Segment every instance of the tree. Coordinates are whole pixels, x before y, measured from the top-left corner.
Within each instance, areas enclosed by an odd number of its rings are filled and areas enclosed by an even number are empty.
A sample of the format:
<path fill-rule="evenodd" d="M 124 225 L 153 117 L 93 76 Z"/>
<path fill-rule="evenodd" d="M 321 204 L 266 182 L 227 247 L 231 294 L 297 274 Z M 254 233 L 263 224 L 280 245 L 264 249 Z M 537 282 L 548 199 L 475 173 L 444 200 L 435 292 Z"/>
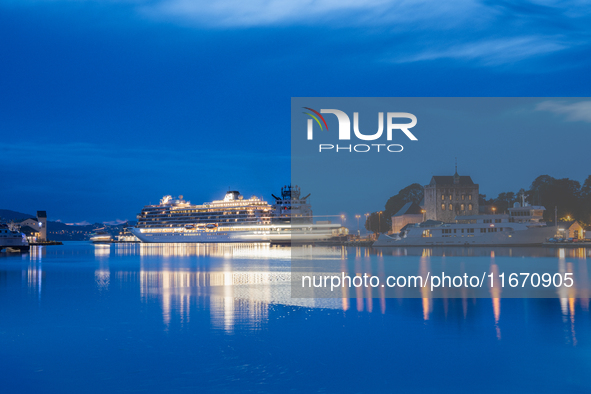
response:
<path fill-rule="evenodd" d="M 581 206 L 581 211 L 579 219 L 581 222 L 588 226 L 591 225 L 591 174 L 584 182 L 581 188 L 580 198 L 582 207 Z"/>
<path fill-rule="evenodd" d="M 391 225 L 385 220 L 384 213 L 385 212 L 380 211 L 376 212 L 372 212 L 367 218 L 365 224 L 365 229 L 374 233 L 382 233 L 390 231 Z"/>
<path fill-rule="evenodd" d="M 553 221 L 554 217 L 554 207 L 558 207 L 558 218 L 569 216 L 572 218 L 583 219 L 583 202 L 581 196 L 581 186 L 579 182 L 568 178 L 556 179 L 547 175 L 543 175 L 538 177 L 533 181 L 529 191 L 527 192 L 528 200 L 532 205 L 541 205 L 546 208 L 544 219 Z"/>
<path fill-rule="evenodd" d="M 582 187 L 581 188 L 581 197 L 584 199 L 591 199 L 591 176 L 590 174 L 584 182 Z"/>
<path fill-rule="evenodd" d="M 501 213 L 506 212 L 508 208 L 512 207 L 513 203 L 517 201 L 517 198 L 514 192 L 501 192 L 496 199 L 492 199 L 488 202 L 496 207 L 496 212 Z"/>

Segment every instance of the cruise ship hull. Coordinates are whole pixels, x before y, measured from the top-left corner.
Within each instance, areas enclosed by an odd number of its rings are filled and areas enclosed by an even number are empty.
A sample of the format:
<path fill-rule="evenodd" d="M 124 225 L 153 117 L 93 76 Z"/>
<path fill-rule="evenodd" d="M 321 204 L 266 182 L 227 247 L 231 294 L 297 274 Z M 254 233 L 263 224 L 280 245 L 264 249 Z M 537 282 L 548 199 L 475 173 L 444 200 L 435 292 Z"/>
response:
<path fill-rule="evenodd" d="M 419 246 L 526 246 L 541 245 L 549 238 L 554 236 L 556 232 L 556 227 L 547 227 L 533 227 L 526 230 L 490 233 L 469 237 L 465 236 L 433 237 L 410 237 L 397 239 L 382 234 L 372 246 L 377 247 Z"/>
<path fill-rule="evenodd" d="M 326 231 L 312 232 L 295 234 L 290 231 L 222 231 L 218 232 L 212 231 L 188 232 L 183 231 L 162 233 L 143 231 L 137 228 L 130 228 L 130 232 L 136 236 L 141 242 L 148 243 L 283 243 L 287 244 L 292 243 L 310 243 L 326 241 L 332 238 L 332 234 Z"/>

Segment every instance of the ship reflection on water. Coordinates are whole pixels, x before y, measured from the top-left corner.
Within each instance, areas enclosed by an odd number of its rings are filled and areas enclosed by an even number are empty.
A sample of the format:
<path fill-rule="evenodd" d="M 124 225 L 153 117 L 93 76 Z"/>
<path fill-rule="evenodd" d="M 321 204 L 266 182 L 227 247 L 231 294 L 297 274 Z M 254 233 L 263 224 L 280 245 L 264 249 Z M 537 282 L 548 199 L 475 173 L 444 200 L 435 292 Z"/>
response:
<path fill-rule="evenodd" d="M 96 245 L 81 243 L 67 243 L 62 247 L 35 247 L 27 254 L 0 254 L 0 316 L 2 323 L 0 344 L 6 357 L 0 366 L 8 378 L 8 392 L 48 392 L 102 392 L 109 391 L 184 392 L 187 387 L 204 392 L 285 392 L 287 387 L 296 392 L 391 392 L 393 387 L 415 392 L 419 381 L 426 392 L 504 392 L 510 381 L 519 392 L 590 392 L 591 382 L 585 368 L 591 348 L 591 324 L 588 293 L 563 292 L 553 299 L 506 299 L 507 289 L 492 287 L 485 298 L 473 298 L 468 292 L 457 298 L 434 298 L 423 288 L 416 298 L 389 298 L 387 291 L 358 288 L 350 293 L 338 293 L 338 298 L 291 298 L 292 257 L 311 263 L 317 260 L 355 272 L 387 273 L 390 265 L 413 261 L 417 274 L 431 271 L 443 258 L 448 263 L 459 257 L 464 264 L 483 259 L 490 270 L 501 270 L 507 259 L 548 259 L 563 272 L 586 269 L 589 249 L 500 248 L 458 249 L 415 248 L 374 250 L 369 248 L 318 247 L 297 249 L 259 244 L 128 244 Z M 470 382 L 457 383 L 458 373 Z M 426 370 L 431 379 L 423 379 Z"/>
<path fill-rule="evenodd" d="M 41 298 L 44 281 L 48 274 L 44 269 L 57 259 L 66 257 L 81 258 L 87 264 L 92 261 L 95 289 L 101 293 L 115 287 L 136 288 L 142 303 L 159 303 L 165 330 L 171 323 L 188 324 L 193 310 L 209 310 L 211 326 L 229 333 L 238 328 L 256 330 L 264 327 L 269 318 L 269 309 L 276 305 L 314 309 L 337 310 L 343 313 L 409 313 L 404 303 L 416 305 L 412 300 L 388 299 L 382 290 L 377 298 L 367 289 L 359 288 L 355 290 L 355 297 L 331 298 L 292 298 L 290 290 L 290 260 L 294 251 L 289 247 L 271 246 L 267 244 L 97 244 L 90 246 L 79 246 L 65 250 L 36 247 L 20 258 L 29 262 L 22 270 L 22 281 L 31 293 Z M 355 259 L 355 272 L 371 271 L 371 261 L 377 261 L 377 269 L 383 271 L 385 265 L 400 256 L 417 256 L 419 263 L 419 273 L 424 276 L 430 269 L 431 259 L 454 256 L 475 257 L 489 256 L 491 273 L 499 271 L 495 260 L 502 256 L 529 258 L 556 257 L 561 271 L 569 270 L 569 259 L 577 259 L 585 270 L 590 251 L 584 248 L 562 249 L 527 248 L 410 248 L 375 250 L 369 248 L 314 247 L 312 254 L 309 247 L 297 251 L 299 258 L 319 258 L 331 261 L 344 261 L 349 255 Z M 491 315 L 489 320 L 497 339 L 502 339 L 502 290 L 498 285 L 490 288 L 490 299 L 474 299 L 465 294 L 460 298 L 431 298 L 428 287 L 421 290 L 420 311 L 415 311 L 415 317 L 419 317 L 425 322 L 436 322 L 458 317 L 468 320 L 481 313 L 484 304 L 488 302 Z M 567 341 L 576 346 L 575 316 L 577 312 L 589 317 L 589 291 L 586 297 L 576 297 L 564 289 L 555 305 L 568 333 Z M 51 269 L 49 275 L 55 274 Z"/>

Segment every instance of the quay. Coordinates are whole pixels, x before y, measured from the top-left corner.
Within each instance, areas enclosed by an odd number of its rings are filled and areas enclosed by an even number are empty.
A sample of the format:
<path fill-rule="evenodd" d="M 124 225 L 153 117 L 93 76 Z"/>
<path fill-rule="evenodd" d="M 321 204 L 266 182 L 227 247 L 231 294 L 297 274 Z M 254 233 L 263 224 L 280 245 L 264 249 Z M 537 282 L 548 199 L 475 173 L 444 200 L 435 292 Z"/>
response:
<path fill-rule="evenodd" d="M 29 245 L 34 246 L 41 246 L 58 245 L 62 245 L 64 244 L 60 241 L 36 241 L 34 242 L 29 242 Z"/>
<path fill-rule="evenodd" d="M 564 248 L 591 248 L 591 242 L 545 242 L 541 245 L 545 247 Z"/>

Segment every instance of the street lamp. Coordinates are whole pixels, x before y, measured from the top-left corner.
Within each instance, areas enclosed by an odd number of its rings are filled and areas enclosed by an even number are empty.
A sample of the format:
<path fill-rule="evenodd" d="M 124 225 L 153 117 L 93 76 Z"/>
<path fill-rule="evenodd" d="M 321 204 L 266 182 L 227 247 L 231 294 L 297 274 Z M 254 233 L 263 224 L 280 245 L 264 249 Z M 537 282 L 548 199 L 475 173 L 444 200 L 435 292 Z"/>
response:
<path fill-rule="evenodd" d="M 379 216 L 378 231 L 379 234 L 381 231 L 381 215 L 383 212 L 384 211 L 380 211 L 378 212 Z"/>
<path fill-rule="evenodd" d="M 492 207 L 493 215 L 495 214 L 496 210 L 496 208 L 494 207 Z"/>
<path fill-rule="evenodd" d="M 345 215 L 341 215 L 341 224 L 343 227 L 345 219 Z"/>
<path fill-rule="evenodd" d="M 358 222 L 358 236 L 360 236 L 360 231 L 359 220 L 361 215 L 357 214 L 355 216 Z"/>
<path fill-rule="evenodd" d="M 369 229 L 370 228 L 372 227 L 367 224 L 368 218 L 370 215 L 371 214 L 367 213 L 363 215 L 366 217 L 366 225 Z"/>
<path fill-rule="evenodd" d="M 423 215 L 423 222 L 427 221 L 426 220 L 425 213 L 426 215 L 426 210 L 424 209 L 422 209 L 421 212 Z"/>

